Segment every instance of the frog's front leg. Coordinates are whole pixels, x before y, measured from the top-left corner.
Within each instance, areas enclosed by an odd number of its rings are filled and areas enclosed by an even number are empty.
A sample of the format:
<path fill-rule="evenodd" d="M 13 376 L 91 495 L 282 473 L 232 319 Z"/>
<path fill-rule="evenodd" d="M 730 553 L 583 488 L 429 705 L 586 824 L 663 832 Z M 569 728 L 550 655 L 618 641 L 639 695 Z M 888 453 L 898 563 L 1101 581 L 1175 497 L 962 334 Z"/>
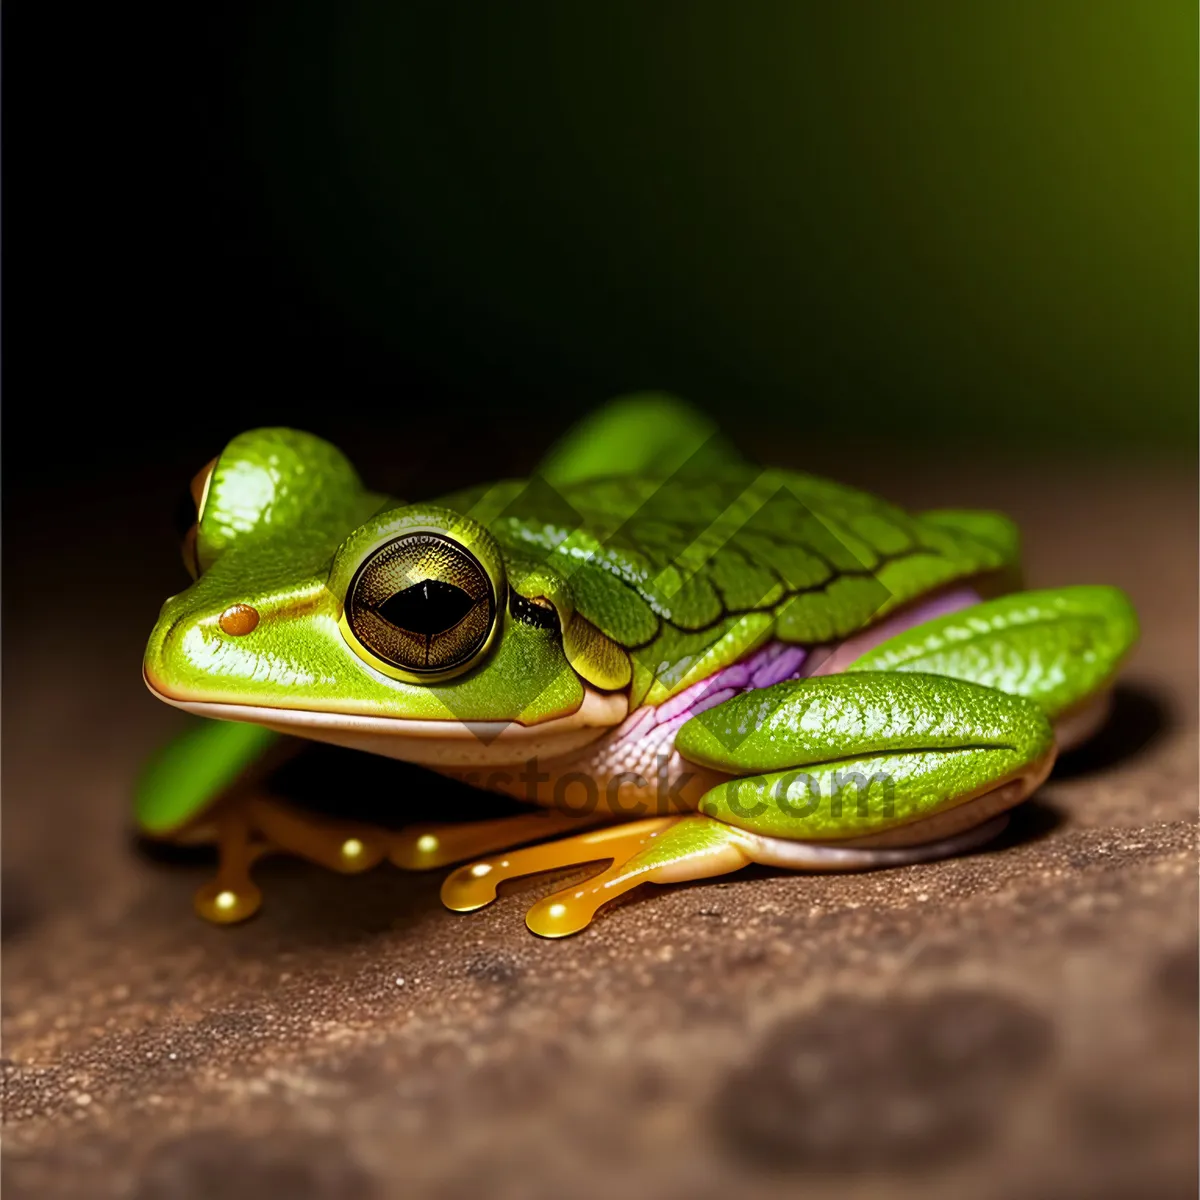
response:
<path fill-rule="evenodd" d="M 233 924 L 247 919 L 259 910 L 262 898 L 260 889 L 251 880 L 250 870 L 254 863 L 271 849 L 268 845 L 254 837 L 246 816 L 239 806 L 234 806 L 214 818 L 218 858 L 218 871 L 215 878 L 198 889 L 194 897 L 195 912 L 203 918 L 218 924 Z"/>
<path fill-rule="evenodd" d="M 575 832 L 606 819 L 608 814 L 583 815 L 541 808 L 534 811 L 488 820 L 453 823 L 427 823 L 408 827 L 393 836 L 389 856 L 391 862 L 402 869 L 420 871 L 435 869 L 527 843 L 552 838 L 567 832 Z"/>
<path fill-rule="evenodd" d="M 262 894 L 251 878 L 251 867 L 268 853 L 289 853 L 343 873 L 357 873 L 375 866 L 392 851 L 395 835 L 372 825 L 318 817 L 271 798 L 268 787 L 269 774 L 304 746 L 300 740 L 284 738 L 258 726 L 232 721 L 198 721 L 160 750 L 147 766 L 136 788 L 136 810 L 140 832 L 149 839 L 184 843 L 215 841 L 218 855 L 217 876 L 198 890 L 193 901 L 198 915 L 217 924 L 233 924 L 251 917 L 261 905 Z"/>
<path fill-rule="evenodd" d="M 261 904 L 261 893 L 250 877 L 251 866 L 269 854 L 289 854 L 345 874 L 356 874 L 377 866 L 390 851 L 390 832 L 370 825 L 326 819 L 297 810 L 256 789 L 247 788 L 224 796 L 207 820 L 215 832 L 218 860 L 217 878 L 198 889 L 193 902 L 199 916 L 219 924 L 233 924 L 253 916 Z"/>
<path fill-rule="evenodd" d="M 675 747 L 688 762 L 727 776 L 702 796 L 699 814 L 660 818 L 580 836 L 461 868 L 448 878 L 442 894 L 451 907 L 467 911 L 493 899 L 498 882 L 538 871 L 609 859 L 612 865 L 597 877 L 543 899 L 526 917 L 530 929 L 544 936 L 561 936 L 583 929 L 600 906 L 643 882 L 674 883 L 727 873 L 753 862 L 796 869 L 841 870 L 907 863 L 957 852 L 995 833 L 1000 815 L 1032 792 L 1050 771 L 1055 751 L 1052 728 L 1040 707 L 1032 701 L 962 680 L 911 673 L 866 672 L 791 681 L 738 696 L 689 720 L 679 731 Z"/>

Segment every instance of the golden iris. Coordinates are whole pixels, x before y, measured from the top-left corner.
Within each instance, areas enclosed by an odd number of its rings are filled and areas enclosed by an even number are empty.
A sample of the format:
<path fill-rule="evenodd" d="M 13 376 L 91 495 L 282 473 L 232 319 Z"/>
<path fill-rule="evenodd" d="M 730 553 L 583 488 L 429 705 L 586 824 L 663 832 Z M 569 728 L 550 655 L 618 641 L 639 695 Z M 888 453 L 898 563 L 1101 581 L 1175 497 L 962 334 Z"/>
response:
<path fill-rule="evenodd" d="M 375 550 L 357 570 L 346 593 L 345 620 L 354 637 L 380 664 L 417 677 L 438 676 L 464 669 L 486 645 L 497 617 L 497 594 L 487 573 L 475 555 L 447 535 L 430 529 L 403 534 Z"/>

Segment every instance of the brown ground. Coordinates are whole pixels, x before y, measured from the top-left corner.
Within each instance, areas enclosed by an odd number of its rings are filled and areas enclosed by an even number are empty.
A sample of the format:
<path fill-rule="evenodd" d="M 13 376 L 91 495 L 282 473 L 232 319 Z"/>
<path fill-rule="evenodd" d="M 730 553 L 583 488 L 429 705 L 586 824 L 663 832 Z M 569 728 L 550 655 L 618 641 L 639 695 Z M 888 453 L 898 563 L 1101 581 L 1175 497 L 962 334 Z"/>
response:
<path fill-rule="evenodd" d="M 132 848 L 125 824 L 130 782 L 140 760 L 179 720 L 141 690 L 136 662 L 158 599 L 177 577 L 147 552 L 133 496 L 118 503 L 115 523 L 69 547 L 36 539 L 6 579 L 4 851 L 5 1197 L 371 1197 L 756 1196 L 1043 1197 L 1194 1196 L 1196 1188 L 1196 492 L 1193 474 L 1170 468 L 1076 464 L 1059 473 L 956 467 L 871 469 L 860 462 L 845 474 L 906 502 L 1001 505 L 1024 522 L 1031 584 L 1107 581 L 1128 587 L 1141 611 L 1145 638 L 1125 675 L 1115 716 L 1094 746 L 1062 764 L 1001 845 L 966 859 L 862 876 L 798 877 L 759 871 L 704 885 L 641 892 L 576 939 L 545 943 L 524 931 L 522 912 L 549 884 L 534 880 L 469 918 L 440 910 L 437 879 L 384 870 L 351 880 L 285 861 L 262 868 L 267 904 L 259 919 L 237 930 L 210 929 L 191 916 L 190 895 L 208 870 L 202 862 L 162 863 Z"/>

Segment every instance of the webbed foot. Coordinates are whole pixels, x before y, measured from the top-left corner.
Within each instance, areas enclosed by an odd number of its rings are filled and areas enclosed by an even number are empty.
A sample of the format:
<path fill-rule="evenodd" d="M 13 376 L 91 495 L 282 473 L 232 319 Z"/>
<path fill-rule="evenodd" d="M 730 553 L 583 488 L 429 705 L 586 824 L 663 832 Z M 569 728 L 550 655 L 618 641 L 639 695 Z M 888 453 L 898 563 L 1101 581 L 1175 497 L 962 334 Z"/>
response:
<path fill-rule="evenodd" d="M 392 834 L 373 826 L 322 819 L 259 795 L 243 795 L 225 800 L 212 818 L 216 828 L 219 863 L 217 877 L 197 890 L 194 900 L 195 911 L 204 919 L 220 924 L 236 924 L 254 915 L 261 905 L 262 893 L 251 879 L 250 870 L 258 860 L 272 853 L 286 853 L 345 874 L 356 874 L 378 865 L 389 853 Z"/>

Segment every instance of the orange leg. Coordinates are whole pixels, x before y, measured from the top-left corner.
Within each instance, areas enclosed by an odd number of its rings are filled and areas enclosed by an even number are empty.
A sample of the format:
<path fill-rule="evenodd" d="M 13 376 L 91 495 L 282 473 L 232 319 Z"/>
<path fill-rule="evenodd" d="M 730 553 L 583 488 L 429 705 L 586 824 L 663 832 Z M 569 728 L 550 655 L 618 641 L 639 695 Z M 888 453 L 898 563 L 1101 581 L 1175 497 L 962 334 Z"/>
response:
<path fill-rule="evenodd" d="M 604 815 L 586 817 L 545 809 L 492 820 L 414 826 L 393 837 L 390 858 L 395 865 L 408 870 L 428 870 L 489 854 L 527 842 L 555 837 L 561 833 L 574 832 L 609 818 Z"/>
<path fill-rule="evenodd" d="M 246 796 L 225 804 L 215 816 L 219 864 L 216 879 L 198 889 L 193 902 L 199 916 L 218 924 L 234 924 L 252 917 L 261 906 L 262 893 L 250 878 L 251 867 L 269 853 L 285 852 L 343 873 L 357 873 L 374 867 L 387 855 L 389 835 L 383 830 L 313 817 L 261 796 Z"/>
<path fill-rule="evenodd" d="M 390 837 L 387 832 L 373 827 L 315 817 L 264 798 L 254 797 L 247 804 L 250 823 L 275 848 L 342 873 L 355 874 L 375 867 L 388 854 Z"/>
<path fill-rule="evenodd" d="M 644 882 L 665 883 L 726 873 L 744 867 L 751 859 L 738 832 L 702 816 L 695 816 L 653 818 L 619 825 L 528 848 L 464 866 L 447 877 L 440 894 L 447 907 L 460 912 L 470 912 L 495 900 L 501 882 L 536 873 L 608 860 L 611 866 L 587 880 L 539 901 L 527 914 L 527 926 L 543 937 L 558 937 L 577 932 L 586 926 L 601 906 Z"/>

